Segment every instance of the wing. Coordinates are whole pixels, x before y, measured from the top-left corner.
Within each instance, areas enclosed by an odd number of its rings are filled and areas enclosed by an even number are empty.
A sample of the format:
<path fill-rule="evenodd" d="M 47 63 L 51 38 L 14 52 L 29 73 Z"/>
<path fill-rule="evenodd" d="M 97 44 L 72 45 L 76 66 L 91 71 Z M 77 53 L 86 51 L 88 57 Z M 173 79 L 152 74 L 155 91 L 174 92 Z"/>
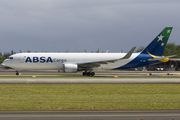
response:
<path fill-rule="evenodd" d="M 130 58 L 136 47 L 133 47 L 124 57 L 117 59 L 111 60 L 99 61 L 84 63 L 79 64 L 77 65 L 83 69 L 92 69 L 94 67 L 98 67 L 102 64 L 104 64 L 113 63 L 119 60 L 128 59 Z"/>

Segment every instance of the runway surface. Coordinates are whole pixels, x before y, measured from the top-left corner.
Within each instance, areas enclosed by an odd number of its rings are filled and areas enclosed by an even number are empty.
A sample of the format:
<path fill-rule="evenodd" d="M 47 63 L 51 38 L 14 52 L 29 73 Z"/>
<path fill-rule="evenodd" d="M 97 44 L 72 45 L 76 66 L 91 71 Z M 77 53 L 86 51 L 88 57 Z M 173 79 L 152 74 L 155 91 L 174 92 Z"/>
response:
<path fill-rule="evenodd" d="M 148 77 L 146 76 L 153 77 L 180 77 L 180 71 L 125 71 L 113 70 L 109 70 L 107 71 L 94 71 L 96 75 L 94 76 L 97 77 L 112 77 L 116 76 L 121 77 Z M 22 70 L 18 72 L 22 75 L 19 76 L 25 76 L 30 77 L 34 76 L 41 77 L 82 77 L 82 72 L 74 73 L 58 73 L 57 70 L 26 70 Z M 7 77 L 11 76 L 13 77 L 17 76 L 14 74 L 16 73 L 15 70 L 0 70 L 0 77 Z"/>
<path fill-rule="evenodd" d="M 1 78 L 0 80 L 0 84 L 180 84 L 180 79 L 178 78 L 144 78 L 102 78 L 104 79 L 100 78 L 70 78 L 72 79 L 68 78 Z"/>
<path fill-rule="evenodd" d="M 180 120 L 180 110 L 123 110 L 111 111 L 105 110 L 103 111 L 0 111 L 0 119 L 7 120 L 120 120 L 118 119 L 127 120 L 134 120 L 132 119 L 139 120 L 156 120 L 154 119 L 163 120 Z"/>

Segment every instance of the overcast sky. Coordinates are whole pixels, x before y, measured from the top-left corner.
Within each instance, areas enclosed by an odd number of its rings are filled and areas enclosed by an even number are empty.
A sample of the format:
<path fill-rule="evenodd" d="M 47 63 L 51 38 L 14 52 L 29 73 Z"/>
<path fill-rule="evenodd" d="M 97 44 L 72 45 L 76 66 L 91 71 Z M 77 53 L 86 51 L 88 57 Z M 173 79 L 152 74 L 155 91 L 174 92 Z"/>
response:
<path fill-rule="evenodd" d="M 170 27 L 174 27 L 171 35 L 169 41 L 174 43 L 180 45 L 179 35 L 180 33 L 180 0 L 0 0 L 0 51 L 3 53 L 13 50 L 17 52 L 21 51 L 26 52 L 27 50 L 40 52 L 44 51 L 53 52 L 62 52 L 66 51 L 75 52 L 84 52 L 85 49 L 88 52 L 95 51 L 99 48 L 100 51 L 121 52 L 119 51 L 128 52 L 132 47 L 147 46 L 166 26 Z"/>

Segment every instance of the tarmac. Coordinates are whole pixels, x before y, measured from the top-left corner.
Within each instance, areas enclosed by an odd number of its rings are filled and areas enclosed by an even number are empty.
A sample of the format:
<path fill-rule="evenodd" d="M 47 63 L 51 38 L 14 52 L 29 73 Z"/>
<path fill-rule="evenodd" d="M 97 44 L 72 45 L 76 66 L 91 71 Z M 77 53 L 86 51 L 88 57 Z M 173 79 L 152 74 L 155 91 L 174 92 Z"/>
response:
<path fill-rule="evenodd" d="M 146 76 L 151 77 L 180 77 L 180 71 L 128 71 L 112 70 L 104 71 L 100 70 L 102 71 L 93 71 L 95 72 L 95 76 L 93 77 L 148 77 Z M 82 77 L 82 72 L 72 73 L 58 73 L 58 71 L 56 70 L 19 70 L 20 76 L 25 76 L 30 77 L 34 76 L 39 77 Z M 15 70 L 10 69 L 8 70 L 0 70 L 0 77 L 13 77 L 17 76 L 14 74 L 16 73 Z"/>
<path fill-rule="evenodd" d="M 75 111 L 69 110 L 71 111 L 0 111 L 0 119 L 7 120 L 121 120 L 119 119 L 124 120 L 180 120 L 180 110 L 112 110 L 94 111 L 87 110 L 83 111 Z"/>
<path fill-rule="evenodd" d="M 0 84 L 180 84 L 180 71 L 111 71 L 113 70 L 105 71 L 95 71 L 96 73 L 97 74 L 93 77 L 83 77 L 81 72 L 75 73 L 58 73 L 57 71 L 53 70 L 38 70 L 34 71 L 30 70 L 31 71 L 25 70 L 19 71 L 20 75 L 18 76 L 15 75 L 15 71 L 13 70 L 0 70 Z"/>
<path fill-rule="evenodd" d="M 180 78 L 146 78 L 18 78 L 1 78 L 0 80 L 0 84 L 180 84 Z"/>

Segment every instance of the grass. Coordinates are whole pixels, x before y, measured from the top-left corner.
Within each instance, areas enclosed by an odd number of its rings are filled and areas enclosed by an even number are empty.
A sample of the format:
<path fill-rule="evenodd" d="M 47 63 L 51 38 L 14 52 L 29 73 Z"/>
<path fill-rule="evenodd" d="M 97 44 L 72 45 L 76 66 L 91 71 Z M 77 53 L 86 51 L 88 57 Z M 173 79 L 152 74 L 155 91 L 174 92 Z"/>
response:
<path fill-rule="evenodd" d="M 180 109 L 180 84 L 0 84 L 0 110 L 109 110 L 130 109 Z"/>

